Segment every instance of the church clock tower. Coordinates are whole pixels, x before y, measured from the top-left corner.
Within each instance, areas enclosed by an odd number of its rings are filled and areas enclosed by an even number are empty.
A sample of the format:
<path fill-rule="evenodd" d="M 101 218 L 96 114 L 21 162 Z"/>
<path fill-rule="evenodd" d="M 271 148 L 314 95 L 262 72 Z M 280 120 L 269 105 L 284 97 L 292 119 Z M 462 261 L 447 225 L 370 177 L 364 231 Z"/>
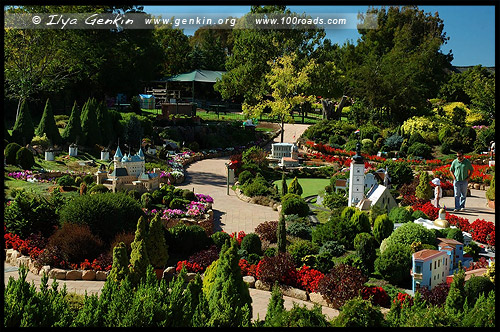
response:
<path fill-rule="evenodd" d="M 364 159 L 361 154 L 361 144 L 358 139 L 356 147 L 356 154 L 352 158 L 350 169 L 349 189 L 348 202 L 348 206 L 356 206 L 364 197 L 364 185 L 365 177 L 364 172 L 365 170 Z"/>

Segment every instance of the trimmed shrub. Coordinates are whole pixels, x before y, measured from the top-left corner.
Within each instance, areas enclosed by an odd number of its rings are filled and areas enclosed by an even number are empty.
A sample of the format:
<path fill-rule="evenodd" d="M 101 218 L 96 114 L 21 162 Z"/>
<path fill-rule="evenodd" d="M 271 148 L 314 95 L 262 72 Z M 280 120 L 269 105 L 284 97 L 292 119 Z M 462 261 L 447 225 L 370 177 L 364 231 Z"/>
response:
<path fill-rule="evenodd" d="M 384 327 L 385 325 L 384 317 L 379 307 L 375 306 L 368 300 L 364 300 L 358 296 L 346 302 L 339 314 L 334 320 L 332 325 L 335 327 Z"/>
<path fill-rule="evenodd" d="M 291 244 L 287 247 L 287 251 L 292 257 L 296 265 L 300 266 L 304 257 L 308 255 L 316 255 L 319 251 L 319 246 L 313 242 L 306 240 L 300 239 Z"/>
<path fill-rule="evenodd" d="M 32 120 L 28 106 L 26 100 L 23 100 L 20 109 L 19 114 L 14 125 L 12 132 L 12 140 L 17 143 L 23 146 L 27 144 L 31 141 L 34 136 L 35 129 Z"/>
<path fill-rule="evenodd" d="M 495 286 L 488 277 L 482 276 L 473 276 L 465 282 L 465 287 L 464 287 L 467 298 L 467 301 L 470 306 L 476 305 L 475 304 L 481 294 L 488 298 L 488 294 L 495 289 Z"/>
<path fill-rule="evenodd" d="M 435 237 L 433 232 L 422 225 L 417 223 L 409 222 L 411 223 L 406 223 L 396 229 L 392 233 L 387 239 L 388 241 L 387 245 L 389 246 L 395 243 L 400 243 L 409 246 L 414 242 L 418 242 L 419 241 L 423 244 L 428 244 L 435 245 Z"/>
<path fill-rule="evenodd" d="M 277 241 L 277 237 L 278 221 L 266 221 L 264 222 L 259 224 L 255 229 L 255 233 L 259 235 L 262 240 L 265 240 L 270 242 L 271 243 L 276 243 Z"/>
<path fill-rule="evenodd" d="M 295 177 L 291 182 L 289 186 L 288 187 L 288 193 L 290 193 L 295 194 L 299 196 L 302 195 L 303 191 L 302 187 L 299 182 L 297 177 Z"/>
<path fill-rule="evenodd" d="M 21 147 L 22 146 L 14 142 L 6 145 L 4 152 L 5 162 L 8 164 L 13 165 L 17 165 L 17 161 L 16 156 L 17 153 Z"/>
<path fill-rule="evenodd" d="M 282 203 L 282 213 L 286 215 L 292 214 L 296 214 L 302 217 L 308 216 L 309 212 L 309 207 L 303 198 L 295 194 L 289 193 L 283 196 L 281 201 Z"/>
<path fill-rule="evenodd" d="M 419 180 L 419 184 L 416 188 L 415 196 L 421 199 L 425 200 L 429 200 L 433 197 L 433 192 L 432 188 L 430 184 L 430 174 L 426 171 L 422 171 L 424 172 L 420 172 Z"/>
<path fill-rule="evenodd" d="M 374 224 L 373 230 L 373 234 L 376 240 L 379 244 L 381 244 L 383 240 L 391 235 L 394 229 L 394 224 L 389 218 L 386 213 L 377 217 Z"/>
<path fill-rule="evenodd" d="M 248 181 L 247 182 L 243 189 L 244 194 L 249 197 L 262 196 L 266 196 L 270 193 L 270 189 L 268 184 L 267 183 L 264 178 L 260 177 L 256 177 L 252 182 L 252 180 Z"/>
<path fill-rule="evenodd" d="M 252 254 L 253 253 L 258 255 L 262 255 L 262 245 L 261 241 L 259 237 L 256 233 L 249 233 L 243 238 L 240 245 L 241 249 L 246 250 L 248 254 Z"/>
<path fill-rule="evenodd" d="M 246 170 L 245 170 L 241 172 L 238 177 L 238 182 L 239 182 L 241 186 L 245 185 L 249 180 L 254 178 L 254 176 L 250 171 Z"/>
<path fill-rule="evenodd" d="M 221 231 L 219 231 L 214 233 L 210 236 L 213 242 L 217 247 L 220 250 L 226 241 L 230 239 L 231 237 L 228 233 Z"/>
<path fill-rule="evenodd" d="M 399 243 L 395 243 L 395 244 L 388 246 L 375 261 L 374 266 L 376 271 L 380 273 L 384 279 L 394 285 L 398 285 L 410 279 L 410 271 L 412 262 L 411 259 L 411 250 L 410 245 Z"/>
<path fill-rule="evenodd" d="M 35 162 L 35 160 L 32 152 L 28 149 L 24 147 L 22 147 L 17 151 L 16 156 L 16 161 L 19 166 L 25 170 L 29 170 L 34 166 Z"/>
<path fill-rule="evenodd" d="M 188 226 L 181 224 L 177 224 L 177 225 L 168 229 L 165 237 L 169 247 L 169 254 L 172 260 L 179 259 L 185 259 L 195 252 L 203 249 L 209 246 L 211 243 L 210 239 L 207 235 L 202 227 L 198 225 L 192 225 Z"/>
<path fill-rule="evenodd" d="M 125 243 L 119 242 L 116 246 L 112 247 L 113 255 L 113 261 L 112 268 L 107 278 L 108 279 L 114 282 L 119 282 L 124 279 L 129 273 L 129 261 L 127 251 L 127 247 Z"/>
<path fill-rule="evenodd" d="M 166 243 L 163 228 L 159 212 L 152 219 L 149 224 L 148 237 L 146 243 L 150 261 L 151 265 L 155 268 L 164 268 L 167 263 L 168 259 L 168 246 Z"/>
<path fill-rule="evenodd" d="M 389 212 L 388 216 L 390 220 L 394 223 L 407 223 L 413 221 L 412 214 L 406 207 L 395 207 Z"/>
<path fill-rule="evenodd" d="M 75 182 L 72 176 L 68 175 L 64 175 L 60 177 L 59 177 L 57 181 L 57 184 L 62 187 L 70 187 L 75 185 Z"/>
<path fill-rule="evenodd" d="M 311 235 L 312 229 L 308 226 L 302 222 L 294 222 L 289 225 L 287 229 L 287 234 L 307 240 L 311 240 L 312 239 Z"/>
<path fill-rule="evenodd" d="M 412 214 L 411 216 L 413 220 L 415 220 L 419 218 L 428 219 L 430 218 L 421 210 L 415 210 Z"/>
<path fill-rule="evenodd" d="M 373 272 L 374 262 L 377 257 L 376 252 L 377 247 L 377 242 L 371 234 L 367 233 L 360 233 L 355 236 L 354 242 L 354 247 L 357 253 L 361 259 L 368 271 Z"/>

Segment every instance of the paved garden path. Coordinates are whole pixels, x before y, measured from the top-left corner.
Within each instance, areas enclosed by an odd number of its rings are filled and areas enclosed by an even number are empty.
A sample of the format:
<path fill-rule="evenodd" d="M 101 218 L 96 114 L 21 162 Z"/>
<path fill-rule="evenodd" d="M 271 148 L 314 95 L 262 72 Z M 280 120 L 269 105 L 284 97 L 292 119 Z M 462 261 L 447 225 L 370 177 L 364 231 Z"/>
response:
<path fill-rule="evenodd" d="M 194 163 L 188 166 L 185 171 L 186 177 L 184 182 L 176 187 L 193 190 L 197 193 L 207 194 L 211 196 L 214 200 L 213 208 L 214 212 L 214 231 L 218 231 L 223 230 L 228 233 L 243 231 L 247 234 L 253 232 L 260 223 L 267 221 L 278 220 L 279 216 L 277 211 L 275 211 L 270 207 L 242 202 L 231 189 L 227 190 L 227 169 L 225 165 L 229 160 L 228 156 L 219 158 L 205 159 Z M 285 124 L 284 138 L 284 142 L 294 143 L 309 125 L 297 124 Z M 273 142 L 280 142 L 280 137 L 279 135 Z M 271 144 L 268 144 L 265 148 L 270 150 Z"/>

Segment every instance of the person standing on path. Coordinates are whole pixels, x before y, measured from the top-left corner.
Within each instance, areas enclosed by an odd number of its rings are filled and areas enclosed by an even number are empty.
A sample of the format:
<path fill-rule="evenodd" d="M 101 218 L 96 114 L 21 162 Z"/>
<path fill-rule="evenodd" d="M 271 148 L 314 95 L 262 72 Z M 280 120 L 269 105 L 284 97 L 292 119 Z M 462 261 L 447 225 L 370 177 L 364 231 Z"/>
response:
<path fill-rule="evenodd" d="M 465 205 L 467 193 L 467 187 L 468 181 L 471 177 L 473 173 L 473 168 L 471 162 L 463 157 L 463 151 L 460 150 L 456 152 L 457 158 L 451 163 L 450 170 L 453 179 L 455 206 L 454 212 L 461 211 L 465 210 Z"/>

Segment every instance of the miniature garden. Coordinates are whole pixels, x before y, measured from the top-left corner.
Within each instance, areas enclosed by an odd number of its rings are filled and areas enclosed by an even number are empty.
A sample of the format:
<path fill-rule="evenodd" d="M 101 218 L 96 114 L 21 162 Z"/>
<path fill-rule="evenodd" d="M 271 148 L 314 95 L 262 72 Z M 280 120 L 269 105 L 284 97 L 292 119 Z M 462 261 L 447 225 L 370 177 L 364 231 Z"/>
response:
<path fill-rule="evenodd" d="M 5 262 L 19 267 L 19 279 L 10 278 L 4 289 L 4 326 L 125 327 L 405 327 L 495 327 L 495 263 L 484 254 L 495 252 L 495 223 L 479 218 L 468 219 L 435 207 L 433 178 L 439 178 L 444 197 L 454 195 L 450 166 L 461 149 L 474 168 L 468 187 L 483 194 L 494 212 L 495 190 L 494 156 L 489 154 L 490 142 L 495 140 L 494 96 L 475 92 L 494 83 L 494 75 L 481 66 L 440 78 L 445 58 L 435 58 L 437 65 L 414 77 L 406 66 L 391 67 L 395 54 L 402 58 L 406 53 L 384 54 L 385 81 L 400 80 L 391 73 L 401 71 L 402 86 L 410 85 L 410 92 L 373 90 L 367 86 L 380 86 L 363 73 L 373 71 L 366 62 L 348 65 L 344 60 L 355 50 L 359 59 L 376 56 L 366 48 L 336 48 L 322 42 L 314 53 L 301 42 L 313 38 L 294 30 L 296 39 L 278 32 L 271 39 L 260 31 L 233 30 L 231 39 L 223 33 L 216 40 L 232 41 L 233 55 L 226 55 L 222 64 L 230 70 L 213 87 L 225 100 L 241 100 L 240 112 L 210 114 L 208 108 L 196 107 L 193 115 L 158 116 L 156 110 L 142 108 L 136 96 L 126 107 L 111 107 L 99 90 L 116 93 L 115 85 L 124 91 L 130 88 L 121 81 L 111 84 L 100 75 L 85 75 L 75 80 L 97 89 L 88 96 L 69 84 L 64 91 L 72 98 L 70 107 L 65 93 L 34 93 L 39 101 L 19 100 L 16 116 L 4 125 L 4 228 Z M 232 189 L 239 199 L 278 210 L 278 218 L 260 223 L 253 232 L 215 230 L 213 193 L 178 188 L 185 180 L 185 168 L 195 161 L 224 157 L 234 174 Z M 469 265 L 457 261 L 448 278 L 431 288 L 424 286 L 412 292 L 414 254 L 426 250 L 440 251 L 443 238 L 461 244 Z M 380 186 L 385 184 L 396 205 L 375 204 L 364 210 L 348 203 L 349 185 L 339 187 L 338 180 L 349 180 L 353 158 L 361 154 L 366 174 L 372 174 Z M 270 161 L 269 145 L 283 136 L 286 122 L 303 122 L 309 127 L 297 138 L 299 166 L 285 167 Z M 58 280 L 94 280 L 104 282 L 101 294 L 77 295 L 60 286 Z M 271 295 L 265 318 L 254 319 L 249 287 L 269 291 Z M 276 48 L 304 50 L 293 54 L 270 54 L 260 66 L 251 66 L 239 57 L 259 59 L 260 39 Z M 151 43 L 129 37 L 145 48 L 178 38 L 179 43 L 189 43 L 170 29 L 142 37 Z M 170 54 L 160 61 L 158 50 L 148 48 L 148 60 L 169 74 L 184 61 Z M 194 47 L 188 58 L 201 62 L 219 58 L 206 49 Z M 284 294 L 314 303 L 312 309 L 294 304 L 292 309 L 284 309 Z M 436 221 L 444 217 L 451 227 L 430 229 L 414 220 Z M 136 177 L 122 171 L 134 156 L 142 168 Z M 439 84 L 417 81 L 425 88 L 411 86 L 410 81 L 433 75 Z M 39 289 L 27 283 L 28 271 L 42 278 Z M 284 11 L 280 6 L 252 6 L 252 11 Z M 329 320 L 322 312 L 322 306 L 338 310 L 338 316 Z M 396 20 L 403 12 L 377 12 L 381 21 L 387 15 Z M 431 15 L 415 25 L 440 25 Z M 204 39 L 198 46 L 215 43 L 201 32 L 192 39 Z M 114 69 L 126 78 L 131 65 Z M 143 71 L 134 71 L 138 81 L 146 81 Z M 217 64 L 207 62 L 200 65 L 218 70 Z M 415 48 L 430 47 L 423 38 Z M 256 53 L 244 47 L 251 40 Z M 416 9 L 407 9 L 409 14 L 417 15 Z M 84 73 L 93 72 L 82 63 Z M 383 37 L 366 35 L 367 40 Z M 435 63 L 424 57 L 418 61 Z"/>

